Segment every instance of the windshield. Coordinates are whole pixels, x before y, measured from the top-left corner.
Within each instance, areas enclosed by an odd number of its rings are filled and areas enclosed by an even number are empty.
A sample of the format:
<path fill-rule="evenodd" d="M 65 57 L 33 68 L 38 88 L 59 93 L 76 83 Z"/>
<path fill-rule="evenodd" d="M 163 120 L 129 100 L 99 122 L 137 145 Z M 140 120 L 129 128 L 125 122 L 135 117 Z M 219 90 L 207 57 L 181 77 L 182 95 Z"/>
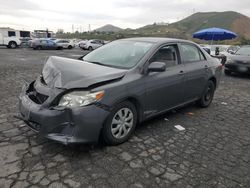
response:
<path fill-rule="evenodd" d="M 132 67 L 136 65 L 139 61 L 147 52 L 151 47 L 152 43 L 147 42 L 129 41 L 114 41 L 100 48 L 99 48 L 83 57 L 83 60 L 89 62 L 95 63 L 107 66 L 115 67 L 120 68 L 125 68 L 127 69 Z"/>
<path fill-rule="evenodd" d="M 246 46 L 248 47 L 242 47 L 234 54 L 239 55 L 245 55 L 250 56 L 250 46 Z"/>

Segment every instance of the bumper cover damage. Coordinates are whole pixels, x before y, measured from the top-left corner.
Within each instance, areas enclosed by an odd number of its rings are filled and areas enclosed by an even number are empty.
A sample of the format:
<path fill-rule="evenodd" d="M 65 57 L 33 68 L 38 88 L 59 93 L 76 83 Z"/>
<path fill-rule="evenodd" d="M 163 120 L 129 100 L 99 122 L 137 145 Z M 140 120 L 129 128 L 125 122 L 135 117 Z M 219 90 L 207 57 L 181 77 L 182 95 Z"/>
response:
<path fill-rule="evenodd" d="M 64 144 L 79 143 L 92 143 L 98 141 L 100 132 L 102 127 L 102 123 L 104 122 L 108 115 L 107 109 L 104 109 L 99 106 L 93 104 L 85 107 L 71 108 L 65 108 L 49 107 L 48 103 L 49 104 L 52 100 L 50 96 L 46 97 L 36 91 L 42 91 L 42 86 L 38 86 L 37 90 L 35 88 L 35 83 L 33 82 L 29 85 L 25 85 L 19 97 L 19 105 L 20 117 L 27 125 L 27 126 L 40 135 L 47 138 Z M 44 101 L 41 101 L 41 96 Z"/>

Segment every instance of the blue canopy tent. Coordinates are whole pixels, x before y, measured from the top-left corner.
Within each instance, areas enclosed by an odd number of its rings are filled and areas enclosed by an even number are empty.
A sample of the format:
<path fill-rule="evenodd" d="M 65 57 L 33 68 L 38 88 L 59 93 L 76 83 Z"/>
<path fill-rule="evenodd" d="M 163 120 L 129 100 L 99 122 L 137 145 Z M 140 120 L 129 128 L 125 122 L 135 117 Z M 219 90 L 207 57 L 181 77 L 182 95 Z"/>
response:
<path fill-rule="evenodd" d="M 208 29 L 203 29 L 194 33 L 193 35 L 193 39 L 194 38 L 205 40 L 213 41 L 226 40 L 230 40 L 236 38 L 237 36 L 238 35 L 233 32 L 225 29 L 217 28 L 206 28 Z"/>

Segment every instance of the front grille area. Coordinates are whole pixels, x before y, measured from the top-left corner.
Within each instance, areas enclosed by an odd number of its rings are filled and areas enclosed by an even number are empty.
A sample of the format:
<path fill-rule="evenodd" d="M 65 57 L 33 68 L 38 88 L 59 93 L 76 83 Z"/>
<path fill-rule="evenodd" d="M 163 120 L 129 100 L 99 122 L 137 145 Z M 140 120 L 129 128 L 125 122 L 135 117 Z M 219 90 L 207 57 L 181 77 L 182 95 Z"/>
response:
<path fill-rule="evenodd" d="M 41 127 L 41 125 L 35 122 L 33 122 L 29 121 L 28 123 L 27 121 L 27 124 L 33 131 L 38 132 L 40 131 Z"/>
<path fill-rule="evenodd" d="M 43 77 L 44 76 L 40 76 L 40 80 L 42 84 L 47 85 Z"/>
<path fill-rule="evenodd" d="M 43 104 L 48 98 L 48 96 L 47 95 L 43 95 L 43 94 L 37 92 L 34 87 L 34 83 L 32 83 L 26 93 L 32 101 L 36 103 L 37 104 Z"/>

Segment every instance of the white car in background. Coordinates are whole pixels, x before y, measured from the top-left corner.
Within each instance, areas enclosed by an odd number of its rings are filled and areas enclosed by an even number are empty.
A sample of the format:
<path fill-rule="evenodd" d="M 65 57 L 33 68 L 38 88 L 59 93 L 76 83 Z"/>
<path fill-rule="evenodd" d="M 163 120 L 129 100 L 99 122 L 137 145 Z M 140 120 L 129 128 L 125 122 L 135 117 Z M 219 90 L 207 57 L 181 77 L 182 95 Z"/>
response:
<path fill-rule="evenodd" d="M 90 50 L 90 51 L 98 48 L 104 45 L 105 44 L 104 40 L 97 39 L 94 39 L 90 40 L 83 45 L 82 49 L 86 50 Z"/>
<path fill-rule="evenodd" d="M 89 41 L 87 40 L 82 40 L 78 42 L 77 45 L 78 46 L 83 49 L 85 44 Z"/>
<path fill-rule="evenodd" d="M 60 46 L 61 46 L 65 49 L 71 49 L 75 47 L 75 46 L 74 42 L 68 39 L 59 39 L 55 40 L 55 42 L 56 43 Z"/>

